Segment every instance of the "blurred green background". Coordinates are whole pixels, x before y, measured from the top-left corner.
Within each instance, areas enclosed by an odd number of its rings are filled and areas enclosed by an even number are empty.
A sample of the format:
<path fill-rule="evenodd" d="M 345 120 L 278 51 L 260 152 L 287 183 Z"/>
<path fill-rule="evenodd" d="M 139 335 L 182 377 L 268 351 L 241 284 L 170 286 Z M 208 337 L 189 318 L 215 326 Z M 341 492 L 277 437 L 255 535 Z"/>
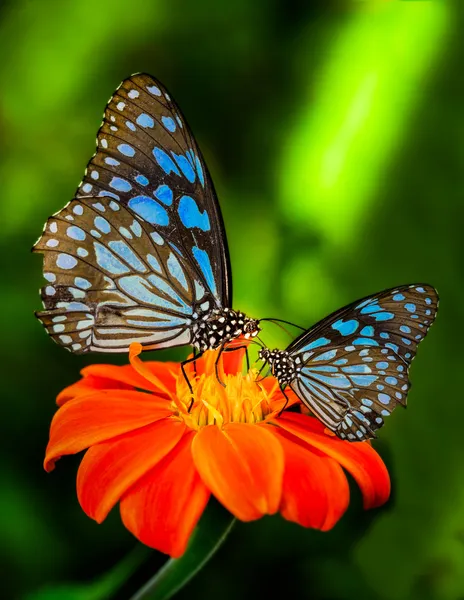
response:
<path fill-rule="evenodd" d="M 95 362 L 124 362 L 110 355 L 70 356 L 50 340 L 32 314 L 40 307 L 41 257 L 29 253 L 47 217 L 71 199 L 91 155 L 105 104 L 122 79 L 139 70 L 153 74 L 166 84 L 189 120 L 212 172 L 224 214 L 232 258 L 236 307 L 256 316 L 278 316 L 307 326 L 344 304 L 381 289 L 403 283 L 428 281 L 437 287 L 442 299 L 438 318 L 412 369 L 413 386 L 407 412 L 399 409 L 389 419 L 375 445 L 387 463 L 393 479 L 392 500 L 382 509 L 364 513 L 355 486 L 349 511 L 331 533 L 306 530 L 275 517 L 237 526 L 225 546 L 178 598 L 250 600 L 267 593 L 317 600 L 388 599 L 453 600 L 464 599 L 464 442 L 462 432 L 462 345 L 464 106 L 464 2 L 438 1 L 387 2 L 322 0 L 182 1 L 10 0 L 0 7 L 0 130 L 2 305 L 2 451 L 0 457 L 0 530 L 1 598 L 16 600 L 47 586 L 68 582 L 84 584 L 105 573 L 135 546 L 134 538 L 121 526 L 117 509 L 100 527 L 85 516 L 77 503 L 74 480 L 80 457 L 65 458 L 50 476 L 41 469 L 56 393 L 78 378 L 80 367 Z M 128 598 L 165 559 L 154 551 L 143 569 L 134 575 L 117 597 Z M 284 346 L 288 338 L 272 334 L 266 340 Z M 147 356 L 181 358 L 186 350 Z"/>

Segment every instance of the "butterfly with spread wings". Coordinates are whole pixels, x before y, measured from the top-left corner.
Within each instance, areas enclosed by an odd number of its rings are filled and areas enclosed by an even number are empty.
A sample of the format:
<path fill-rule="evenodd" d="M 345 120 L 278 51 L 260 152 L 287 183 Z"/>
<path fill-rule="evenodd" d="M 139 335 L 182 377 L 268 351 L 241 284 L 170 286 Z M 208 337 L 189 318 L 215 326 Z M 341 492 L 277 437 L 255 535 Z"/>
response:
<path fill-rule="evenodd" d="M 199 352 L 224 346 L 242 336 L 252 338 L 260 332 L 259 322 L 231 308 L 232 297 L 231 270 L 225 230 L 214 187 L 201 153 L 183 116 L 163 85 L 148 74 L 137 74 L 123 81 L 107 105 L 97 139 L 97 151 L 89 163 L 75 198 L 63 209 L 47 220 L 43 233 L 33 250 L 44 254 L 44 276 L 48 283 L 40 291 L 45 310 L 35 313 L 54 340 L 68 350 L 79 354 L 89 352 L 126 352 L 132 342 L 138 342 L 147 350 L 191 344 Z"/>
<path fill-rule="evenodd" d="M 258 356 L 268 364 L 283 389 L 288 385 L 305 405 L 332 431 L 341 438 L 351 441 L 358 441 L 376 437 L 374 432 L 384 424 L 384 420 L 399 403 L 405 406 L 410 385 L 408 371 L 419 344 L 426 335 L 436 316 L 438 305 L 438 295 L 434 288 L 425 284 L 415 284 L 392 288 L 357 301 L 333 313 L 302 334 L 285 351 L 262 348 Z"/>

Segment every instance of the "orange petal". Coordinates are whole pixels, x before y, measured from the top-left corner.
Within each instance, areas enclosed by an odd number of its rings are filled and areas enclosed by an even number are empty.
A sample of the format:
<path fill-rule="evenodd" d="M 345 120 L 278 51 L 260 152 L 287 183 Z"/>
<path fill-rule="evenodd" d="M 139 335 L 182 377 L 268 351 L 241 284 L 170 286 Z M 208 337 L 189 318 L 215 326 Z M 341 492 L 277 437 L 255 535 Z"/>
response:
<path fill-rule="evenodd" d="M 347 509 L 349 502 L 349 488 L 347 479 L 340 465 L 333 459 L 312 448 L 290 434 L 279 428 L 271 427 L 271 431 L 277 436 L 282 445 L 285 456 L 285 467 L 283 483 L 283 491 L 280 509 L 281 514 L 288 520 L 296 522 L 303 526 L 319 529 L 324 531 L 332 528 Z"/>
<path fill-rule="evenodd" d="M 98 522 L 102 522 L 113 507 L 125 492 L 172 450 L 182 437 L 186 430 L 185 424 L 177 419 L 168 417 L 117 438 L 94 446 L 87 451 L 80 465 L 77 478 L 77 489 L 79 501 L 86 514 Z"/>
<path fill-rule="evenodd" d="M 101 364 L 96 364 L 84 368 L 81 372 L 83 378 L 77 382 L 64 389 L 57 397 L 57 404 L 60 406 L 69 400 L 78 396 L 100 389 L 129 389 L 136 388 L 151 391 L 155 391 L 160 395 L 164 395 L 168 397 L 162 390 L 156 389 L 153 383 L 152 383 L 135 371 L 132 365 L 125 365 L 121 366 Z M 179 364 L 172 362 L 146 362 L 144 364 L 150 373 L 162 381 L 165 386 L 172 390 L 175 390 L 175 382 L 179 368 Z"/>
<path fill-rule="evenodd" d="M 263 389 L 264 389 L 269 399 L 272 410 L 280 411 L 285 405 L 285 410 L 296 404 L 301 402 L 294 392 L 288 387 L 285 390 L 286 399 L 280 388 L 278 381 L 273 377 L 266 377 L 265 379 L 256 383 Z"/>
<path fill-rule="evenodd" d="M 267 377 L 257 383 L 261 388 L 265 390 L 271 400 L 275 397 L 279 400 L 282 398 L 282 393 L 280 389 L 278 381 L 273 377 Z M 287 389 L 286 392 L 287 394 Z"/>
<path fill-rule="evenodd" d="M 132 389 L 134 387 L 111 378 L 101 377 L 91 375 L 87 375 L 80 380 L 63 389 L 58 395 L 56 399 L 57 406 L 61 406 L 70 400 L 75 398 L 93 393 L 99 390 L 106 389 L 108 390 L 113 389 L 123 390 Z M 97 366 L 106 366 L 104 365 L 94 365 Z M 82 373 L 86 370 L 84 369 L 81 373 Z"/>
<path fill-rule="evenodd" d="M 175 387 L 167 385 L 162 378 L 158 377 L 158 374 L 148 367 L 148 364 L 142 361 L 139 356 L 142 352 L 143 348 L 141 344 L 136 341 L 129 346 L 129 358 L 131 365 L 138 375 L 152 384 L 157 392 L 164 392 L 170 399 L 175 392 Z M 164 363 L 158 363 L 161 367 L 161 373 L 164 373 Z"/>
<path fill-rule="evenodd" d="M 244 521 L 254 520 L 265 514 L 272 514 L 278 510 L 281 494 L 284 463 L 284 455 L 280 444 L 276 437 L 269 432 L 266 427 L 251 424 L 229 423 L 221 430 L 215 425 L 205 427 L 198 432 L 192 445 L 193 459 L 202 479 L 211 491 L 232 514 Z"/>
<path fill-rule="evenodd" d="M 227 351 L 222 351 L 220 357 L 218 364 L 218 371 L 220 379 L 223 380 L 224 376 L 228 374 L 234 375 L 242 371 L 242 366 L 245 353 L 245 349 L 233 350 L 234 346 L 244 346 L 250 344 L 249 340 L 243 338 L 239 338 L 231 343 L 227 346 Z M 216 364 L 220 349 L 206 351 L 194 362 L 187 363 L 184 368 L 189 379 L 206 374 L 215 373 Z M 193 358 L 193 354 L 190 354 L 188 358 Z M 179 369 L 179 377 L 181 373 Z"/>
<path fill-rule="evenodd" d="M 225 374 L 235 375 L 242 372 L 242 368 L 245 360 L 246 349 L 251 342 L 243 337 L 240 337 L 227 345 L 227 351 L 222 354 L 223 369 Z M 241 349 L 234 349 L 239 347 Z"/>
<path fill-rule="evenodd" d="M 121 515 L 124 525 L 143 543 L 175 557 L 181 556 L 184 552 L 191 534 L 209 499 L 210 493 L 199 477 L 192 460 L 191 445 L 195 432 L 188 432 L 169 454 L 130 489 L 123 497 L 120 505 Z"/>
<path fill-rule="evenodd" d="M 204 352 L 202 356 L 195 363 L 195 367 L 192 362 L 188 365 L 190 369 L 192 374 L 195 373 L 199 376 L 203 374 L 215 374 L 216 363 L 219 353 L 219 349 L 215 350 L 211 350 Z M 223 365 L 223 361 L 222 356 L 218 363 L 218 370 L 220 378 L 223 379 L 224 375 Z"/>
<path fill-rule="evenodd" d="M 170 415 L 172 411 L 168 402 L 153 395 L 142 392 L 127 390 L 107 391 L 103 390 L 94 394 L 75 399 L 64 404 L 57 412 L 52 421 L 44 466 L 47 471 L 53 470 L 55 461 L 62 456 L 79 452 L 90 446 L 151 423 Z"/>
<path fill-rule="evenodd" d="M 371 508 L 382 505 L 388 500 L 390 492 L 390 478 L 385 465 L 380 457 L 368 442 L 349 442 L 323 433 L 324 425 L 313 417 L 296 413 L 284 413 L 281 417 L 274 420 L 275 424 L 303 440 L 313 447 L 318 449 L 334 459 L 352 475 L 357 482 L 362 492 L 365 508 Z"/>

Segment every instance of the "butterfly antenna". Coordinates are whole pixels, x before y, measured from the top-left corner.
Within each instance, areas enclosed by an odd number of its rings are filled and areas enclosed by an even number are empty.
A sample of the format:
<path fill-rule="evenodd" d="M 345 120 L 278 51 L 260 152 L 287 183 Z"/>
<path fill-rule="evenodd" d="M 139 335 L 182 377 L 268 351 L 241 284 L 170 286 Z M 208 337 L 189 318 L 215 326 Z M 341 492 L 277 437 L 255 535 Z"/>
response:
<path fill-rule="evenodd" d="M 266 320 L 267 321 L 273 322 L 275 324 L 286 333 L 289 337 L 293 337 L 292 335 L 284 326 L 272 319 L 261 319 L 260 321 Z"/>
<path fill-rule="evenodd" d="M 260 336 L 256 336 L 252 341 L 258 345 L 262 348 L 265 348 L 265 344 L 264 343 L 259 337 Z"/>
<path fill-rule="evenodd" d="M 255 380 L 256 383 L 258 383 L 262 381 L 269 375 L 270 371 L 270 366 L 268 370 L 268 371 L 265 375 L 260 378 L 259 378 L 264 368 L 265 368 L 267 364 L 268 363 L 264 362 L 258 373 L 257 377 Z"/>
<path fill-rule="evenodd" d="M 294 323 L 285 320 L 273 318 L 263 318 L 259 320 L 259 322 L 266 321 L 267 321 L 271 322 L 275 324 L 282 323 L 292 326 L 301 330 L 302 331 L 306 331 L 306 329 Z"/>

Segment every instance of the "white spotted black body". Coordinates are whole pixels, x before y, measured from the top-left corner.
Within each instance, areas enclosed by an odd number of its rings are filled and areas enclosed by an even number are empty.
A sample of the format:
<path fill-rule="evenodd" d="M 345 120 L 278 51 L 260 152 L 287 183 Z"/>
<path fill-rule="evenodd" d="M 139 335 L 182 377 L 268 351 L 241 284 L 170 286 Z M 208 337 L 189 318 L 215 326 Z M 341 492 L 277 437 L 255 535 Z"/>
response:
<path fill-rule="evenodd" d="M 225 308 L 221 310 L 215 310 L 210 314 L 208 314 L 194 322 L 192 329 L 193 333 L 192 345 L 201 352 L 209 350 L 213 350 L 224 345 L 241 336 L 248 340 L 255 337 L 260 332 L 260 327 L 257 320 L 252 319 L 248 317 L 243 313 L 229 308 Z"/>
<path fill-rule="evenodd" d="M 291 357 L 288 352 L 277 349 L 271 350 L 267 348 L 264 348 L 259 351 L 259 358 L 269 364 L 272 373 L 282 387 L 290 384 L 297 376 L 300 370 L 300 368 L 296 366 L 295 362 Z"/>

